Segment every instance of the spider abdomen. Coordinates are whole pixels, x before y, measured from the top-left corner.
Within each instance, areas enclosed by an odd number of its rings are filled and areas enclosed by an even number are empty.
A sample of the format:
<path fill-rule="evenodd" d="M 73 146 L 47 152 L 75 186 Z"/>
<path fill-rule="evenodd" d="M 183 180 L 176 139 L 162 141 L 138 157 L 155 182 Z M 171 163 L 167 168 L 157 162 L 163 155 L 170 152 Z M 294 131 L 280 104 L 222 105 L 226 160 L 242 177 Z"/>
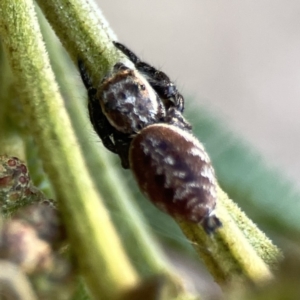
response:
<path fill-rule="evenodd" d="M 141 190 L 155 205 L 172 216 L 176 216 L 189 221 L 202 224 L 206 232 L 211 233 L 217 228 L 221 226 L 221 223 L 214 214 L 216 202 L 216 181 L 214 171 L 211 165 L 210 160 L 201 143 L 190 134 L 183 130 L 172 125 L 160 124 L 155 124 L 147 127 L 140 131 L 131 143 L 130 152 L 130 166 Z"/>

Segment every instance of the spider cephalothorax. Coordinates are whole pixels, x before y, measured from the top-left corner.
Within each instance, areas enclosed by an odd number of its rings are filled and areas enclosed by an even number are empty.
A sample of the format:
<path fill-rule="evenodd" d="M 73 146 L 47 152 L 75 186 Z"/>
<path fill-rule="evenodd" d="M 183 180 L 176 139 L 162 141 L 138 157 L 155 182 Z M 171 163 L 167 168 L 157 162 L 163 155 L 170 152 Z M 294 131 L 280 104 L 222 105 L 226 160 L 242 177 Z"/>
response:
<path fill-rule="evenodd" d="M 134 64 L 137 70 L 141 72 L 146 78 L 154 90 L 155 90 L 162 100 L 167 108 L 171 106 L 171 105 L 175 106 L 178 111 L 183 112 L 184 108 L 184 99 L 182 95 L 178 91 L 176 86 L 165 73 L 142 61 L 130 50 L 122 44 L 118 42 L 114 42 L 114 45 L 126 55 Z"/>
<path fill-rule="evenodd" d="M 142 192 L 158 207 L 173 216 L 201 224 L 207 233 L 211 233 L 221 226 L 221 223 L 214 213 L 217 195 L 215 174 L 209 158 L 202 145 L 191 133 L 191 126 L 183 117 L 184 100 L 182 96 L 166 74 L 141 61 L 129 50 L 124 45 L 115 42 L 116 47 L 129 57 L 134 64 L 137 70 L 128 67 L 122 63 L 115 64 L 112 71 L 101 81 L 97 89 L 94 88 L 84 66 L 83 62 L 79 60 L 79 69 L 84 83 L 88 91 L 89 99 L 89 113 L 91 121 L 106 148 L 120 156 L 123 167 L 131 169 Z"/>

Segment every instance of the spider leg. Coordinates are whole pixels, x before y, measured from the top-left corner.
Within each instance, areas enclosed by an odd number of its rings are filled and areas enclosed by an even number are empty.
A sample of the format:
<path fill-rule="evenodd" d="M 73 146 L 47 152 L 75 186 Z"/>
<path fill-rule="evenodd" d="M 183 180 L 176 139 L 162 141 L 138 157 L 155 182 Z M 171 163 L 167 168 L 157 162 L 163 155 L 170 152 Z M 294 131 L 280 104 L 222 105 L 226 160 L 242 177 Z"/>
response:
<path fill-rule="evenodd" d="M 122 166 L 124 169 L 128 169 L 130 168 L 129 157 L 129 150 L 132 139 L 133 138 L 129 136 L 131 135 L 121 133 L 119 132 L 115 132 L 117 133 L 113 134 L 114 140 L 118 155 L 119 155 L 121 162 Z"/>
<path fill-rule="evenodd" d="M 177 93 L 176 98 L 176 104 L 175 106 L 179 112 L 183 113 L 184 109 L 184 100 L 183 96 L 179 93 Z"/>
<path fill-rule="evenodd" d="M 78 62 L 78 67 L 81 77 L 82 80 L 87 90 L 88 92 L 89 90 L 89 89 L 93 88 L 92 82 L 90 76 L 89 76 L 84 64 L 82 60 L 79 59 Z"/>
<path fill-rule="evenodd" d="M 112 126 L 108 121 L 103 113 L 98 99 L 97 98 L 97 91 L 92 85 L 92 83 L 84 65 L 83 61 L 79 60 L 78 65 L 81 77 L 84 84 L 88 92 L 88 106 L 89 116 L 94 129 L 99 136 L 102 141 L 104 146 L 113 153 L 117 153 L 116 147 L 111 138 L 111 136 L 114 132 L 114 128 Z"/>
<path fill-rule="evenodd" d="M 129 149 L 132 138 L 130 138 L 128 134 L 121 133 L 116 130 L 108 121 L 106 117 L 102 111 L 99 103 L 95 96 L 93 97 L 90 92 L 89 93 L 89 100 L 88 107 L 90 119 L 94 129 L 102 141 L 103 145 L 109 150 L 114 153 L 119 155 L 123 169 L 129 169 L 130 165 L 129 164 Z M 91 89 L 88 91 L 93 91 Z"/>
<path fill-rule="evenodd" d="M 188 132 L 190 132 L 192 131 L 192 127 L 184 118 L 181 113 L 176 108 L 172 107 L 170 107 L 167 111 L 167 113 L 163 120 L 163 122 L 168 124 L 170 125 L 174 125 L 174 126 L 182 129 Z"/>
<path fill-rule="evenodd" d="M 135 66 L 141 73 L 145 75 L 149 83 L 162 99 L 164 99 L 167 107 L 171 106 L 175 106 L 182 113 L 184 109 L 184 99 L 182 95 L 178 91 L 175 85 L 165 73 L 156 69 L 152 66 L 144 62 L 140 62 Z"/>
<path fill-rule="evenodd" d="M 126 55 L 135 65 L 139 63 L 140 61 L 140 59 L 130 50 L 124 45 L 118 42 L 114 41 L 113 42 L 114 46 Z"/>
<path fill-rule="evenodd" d="M 88 105 L 89 115 L 90 119 L 94 129 L 102 141 L 103 145 L 110 151 L 114 153 L 117 153 L 116 147 L 111 138 L 112 133 L 113 135 L 114 129 L 108 121 L 102 111 L 100 106 L 101 105 L 90 100 L 89 101 Z"/>

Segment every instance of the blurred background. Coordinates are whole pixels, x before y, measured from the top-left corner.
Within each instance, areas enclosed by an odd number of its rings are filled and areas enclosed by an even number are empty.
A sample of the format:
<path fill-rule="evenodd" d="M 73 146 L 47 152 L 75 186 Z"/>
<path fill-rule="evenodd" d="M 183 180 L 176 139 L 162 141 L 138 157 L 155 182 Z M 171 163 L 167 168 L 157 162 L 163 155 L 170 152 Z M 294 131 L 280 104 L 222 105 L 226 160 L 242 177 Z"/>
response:
<path fill-rule="evenodd" d="M 212 113 L 223 119 L 226 125 L 255 146 L 271 165 L 277 166 L 300 186 L 300 136 L 299 132 L 300 124 L 299 112 L 300 108 L 300 61 L 299 57 L 300 49 L 300 1 L 279 1 L 275 0 L 247 1 L 230 0 L 224 1 L 190 1 L 158 0 L 148 1 L 144 0 L 102 1 L 98 0 L 99 5 L 119 39 L 143 59 L 166 72 L 175 82 L 185 96 L 209 108 Z"/>
<path fill-rule="evenodd" d="M 224 1 L 204 1 L 144 0 L 102 1 L 98 0 L 99 5 L 119 40 L 126 45 L 142 59 L 167 73 L 174 80 L 186 99 L 187 105 L 193 101 L 192 109 L 187 109 L 188 120 L 193 124 L 195 133 L 205 145 L 213 161 L 221 186 L 246 213 L 282 249 L 300 255 L 299 241 L 300 225 L 300 179 L 300 120 L 299 116 L 300 106 L 300 38 L 300 2 L 295 0 L 286 2 L 277 0 L 245 1 L 230 0 Z M 142 206 L 154 231 L 164 238 L 169 238 L 180 242 L 179 232 L 165 221 L 166 215 L 161 215 L 149 205 L 138 200 L 138 204 Z M 182 264 L 183 258 L 173 257 L 172 251 L 168 249 L 169 256 L 175 265 L 185 265 L 185 270 L 192 271 L 191 265 Z M 190 278 L 198 287 L 201 281 L 195 272 Z M 209 289 L 206 279 L 203 286 Z M 216 292 L 216 286 L 211 289 Z"/>

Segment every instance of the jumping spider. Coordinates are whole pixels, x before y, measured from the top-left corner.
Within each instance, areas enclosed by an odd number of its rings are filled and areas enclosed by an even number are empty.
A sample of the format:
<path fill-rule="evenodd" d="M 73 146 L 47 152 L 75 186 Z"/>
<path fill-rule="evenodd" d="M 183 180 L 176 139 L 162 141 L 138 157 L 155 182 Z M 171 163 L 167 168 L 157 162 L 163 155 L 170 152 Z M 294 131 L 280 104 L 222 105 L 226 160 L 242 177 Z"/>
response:
<path fill-rule="evenodd" d="M 141 74 L 135 70 L 131 69 L 122 63 L 116 63 L 111 72 L 101 82 L 98 89 L 94 88 L 90 78 L 85 68 L 83 61 L 78 61 L 79 69 L 83 82 L 88 92 L 89 99 L 88 108 L 91 121 L 95 130 L 108 150 L 119 155 L 123 168 L 129 169 L 128 152 L 132 136 L 148 125 L 158 123 L 164 123 L 173 124 L 187 130 L 191 130 L 190 124 L 184 120 L 181 114 L 184 108 L 184 100 L 182 96 L 166 74 L 139 60 L 136 55 L 120 43 L 114 42 L 114 45 L 124 53 L 135 65 L 137 69 Z M 149 86 L 153 87 L 154 91 Z"/>
<path fill-rule="evenodd" d="M 98 89 L 94 88 L 83 62 L 79 60 L 79 70 L 83 81 L 88 91 L 89 101 L 88 108 L 92 124 L 107 149 L 119 155 L 123 167 L 131 169 L 143 193 L 157 206 L 171 215 L 201 224 L 207 233 L 211 233 L 221 226 L 221 223 L 214 213 L 216 202 L 216 179 L 209 158 L 200 142 L 192 135 L 190 124 L 183 118 L 184 100 L 182 96 L 166 74 L 143 62 L 133 53 L 122 44 L 114 42 L 115 46 L 125 54 L 134 64 L 136 69 L 131 68 L 120 62 L 115 64 L 112 70 L 100 83 Z"/>

